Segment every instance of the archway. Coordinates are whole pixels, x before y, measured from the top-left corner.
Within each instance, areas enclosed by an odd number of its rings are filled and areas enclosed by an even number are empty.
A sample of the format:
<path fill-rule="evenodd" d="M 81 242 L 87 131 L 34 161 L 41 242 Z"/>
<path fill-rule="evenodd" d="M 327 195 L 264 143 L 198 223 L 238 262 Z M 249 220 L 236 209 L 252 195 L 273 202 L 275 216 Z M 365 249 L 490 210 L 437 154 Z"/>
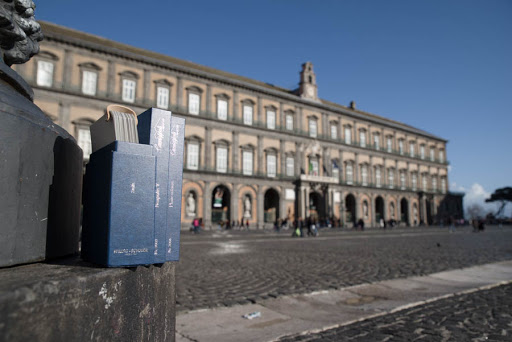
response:
<path fill-rule="evenodd" d="M 349 223 L 355 224 L 356 218 L 355 211 L 356 207 L 356 203 L 355 198 L 352 194 L 350 194 L 346 196 L 345 201 L 345 208 L 346 222 Z"/>
<path fill-rule="evenodd" d="M 403 198 L 400 203 L 401 222 L 403 222 L 407 225 L 409 225 L 409 223 L 408 216 L 409 218 L 408 211 L 408 203 L 406 199 L 404 198 Z"/>
<path fill-rule="evenodd" d="M 379 224 L 381 219 L 384 219 L 384 201 L 382 197 L 380 196 L 378 196 L 375 200 L 375 216 L 377 224 Z"/>
<path fill-rule="evenodd" d="M 324 220 L 325 218 L 325 203 L 324 198 L 320 193 L 316 192 L 311 192 L 309 196 L 309 206 L 310 218 L 318 222 Z"/>
<path fill-rule="evenodd" d="M 212 223 L 226 222 L 226 221 L 230 220 L 230 191 L 226 186 L 222 185 L 217 185 L 212 192 L 212 214 L 211 219 Z"/>
<path fill-rule="evenodd" d="M 275 222 L 279 217 L 279 193 L 274 189 L 269 189 L 265 192 L 264 199 L 264 222 Z"/>

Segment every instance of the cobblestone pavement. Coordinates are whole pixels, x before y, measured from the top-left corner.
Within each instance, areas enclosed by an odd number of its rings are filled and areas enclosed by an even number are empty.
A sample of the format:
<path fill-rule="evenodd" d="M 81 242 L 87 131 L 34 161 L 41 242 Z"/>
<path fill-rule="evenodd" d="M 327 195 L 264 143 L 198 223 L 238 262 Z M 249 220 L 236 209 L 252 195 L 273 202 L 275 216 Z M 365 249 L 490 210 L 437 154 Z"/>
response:
<path fill-rule="evenodd" d="M 447 229 L 421 228 L 388 231 L 342 232 L 322 232 L 319 238 L 290 238 L 287 232 L 280 235 L 268 234 L 264 236 L 241 232 L 234 236 L 216 238 L 210 233 L 194 236 L 187 233 L 182 234 L 181 259 L 177 268 L 177 311 L 211 307 L 253 303 L 266 299 L 290 294 L 307 293 L 318 290 L 326 290 L 389 279 L 409 277 L 493 262 L 512 259 L 512 227 L 502 229 L 492 228 L 482 233 L 472 233 L 469 228 L 459 230 L 455 233 L 448 233 Z"/>
<path fill-rule="evenodd" d="M 279 342 L 323 342 L 334 341 L 338 342 L 349 341 L 454 341 L 512 341 L 512 285 L 509 284 L 495 288 L 452 297 L 391 314 L 328 330 L 319 333 L 290 336 L 279 339 Z"/>

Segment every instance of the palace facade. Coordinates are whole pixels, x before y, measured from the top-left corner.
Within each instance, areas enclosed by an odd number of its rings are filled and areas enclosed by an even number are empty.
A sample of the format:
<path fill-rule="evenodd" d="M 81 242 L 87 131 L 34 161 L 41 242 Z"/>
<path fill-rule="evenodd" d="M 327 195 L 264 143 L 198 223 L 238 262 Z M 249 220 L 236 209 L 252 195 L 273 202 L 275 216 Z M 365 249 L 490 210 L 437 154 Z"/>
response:
<path fill-rule="evenodd" d="M 188 227 L 195 216 L 202 219 L 206 228 L 223 221 L 249 220 L 251 226 L 261 228 L 279 219 L 295 220 L 299 218 L 338 219 L 347 227 L 362 218 L 368 226 L 377 226 L 381 219 L 394 220 L 404 225 L 434 224 L 450 216 L 460 217 L 462 213 L 462 195 L 454 195 L 460 203 L 460 212 L 453 212 L 453 204 L 448 203 L 448 184 L 446 140 L 417 128 L 357 109 L 355 103 L 344 106 L 318 98 L 318 87 L 312 63 L 307 62 L 301 66 L 299 87 L 293 91 L 109 40 L 46 22 L 40 22 L 45 36 L 39 54 L 26 64 L 13 67 L 34 89 L 36 103 L 53 121 L 73 134 L 82 148 L 86 162 L 91 150 L 89 126 L 103 115 L 107 104 L 116 103 L 127 105 L 139 113 L 150 107 L 164 108 L 186 119 L 182 220 L 183 227 Z"/>

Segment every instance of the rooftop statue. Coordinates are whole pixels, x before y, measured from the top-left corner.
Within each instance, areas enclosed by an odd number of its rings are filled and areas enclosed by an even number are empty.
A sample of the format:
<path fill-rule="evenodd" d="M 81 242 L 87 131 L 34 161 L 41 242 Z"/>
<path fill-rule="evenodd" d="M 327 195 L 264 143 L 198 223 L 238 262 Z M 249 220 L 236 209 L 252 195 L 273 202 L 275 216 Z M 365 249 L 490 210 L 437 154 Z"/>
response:
<path fill-rule="evenodd" d="M 31 57 L 39 52 L 39 46 L 38 42 L 42 40 L 43 36 L 40 25 L 35 20 L 34 15 L 35 3 L 31 0 L 0 0 L 0 41 L 1 57 L 6 65 L 19 64 L 28 61 Z"/>

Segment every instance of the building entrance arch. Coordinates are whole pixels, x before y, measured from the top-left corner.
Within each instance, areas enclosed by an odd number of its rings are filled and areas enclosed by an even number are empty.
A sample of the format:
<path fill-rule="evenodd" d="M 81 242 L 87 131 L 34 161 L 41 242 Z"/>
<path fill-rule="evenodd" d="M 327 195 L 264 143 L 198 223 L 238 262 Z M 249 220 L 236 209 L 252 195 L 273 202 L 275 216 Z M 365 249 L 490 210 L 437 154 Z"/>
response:
<path fill-rule="evenodd" d="M 311 192 L 309 196 L 309 215 L 311 219 L 316 221 L 317 222 L 318 222 L 325 219 L 325 203 L 324 196 L 321 194 L 317 192 Z"/>
<path fill-rule="evenodd" d="M 274 222 L 280 217 L 279 208 L 279 194 L 276 190 L 271 188 L 266 191 L 264 197 L 264 222 Z"/>
<path fill-rule="evenodd" d="M 346 222 L 349 223 L 355 224 L 356 218 L 356 202 L 355 198 L 352 194 L 348 194 L 345 199 L 345 208 Z"/>
<path fill-rule="evenodd" d="M 408 219 L 409 218 L 408 211 L 408 201 L 404 198 L 401 199 L 400 204 L 401 222 L 403 222 L 407 225 L 411 224 L 410 223 Z"/>
<path fill-rule="evenodd" d="M 218 223 L 222 222 L 226 223 L 230 218 L 230 191 L 226 186 L 222 185 L 217 185 L 212 192 L 212 206 L 211 223 Z"/>
<path fill-rule="evenodd" d="M 376 223 L 379 224 L 381 219 L 384 219 L 384 201 L 382 197 L 380 196 L 378 196 L 375 200 L 375 213 Z"/>

